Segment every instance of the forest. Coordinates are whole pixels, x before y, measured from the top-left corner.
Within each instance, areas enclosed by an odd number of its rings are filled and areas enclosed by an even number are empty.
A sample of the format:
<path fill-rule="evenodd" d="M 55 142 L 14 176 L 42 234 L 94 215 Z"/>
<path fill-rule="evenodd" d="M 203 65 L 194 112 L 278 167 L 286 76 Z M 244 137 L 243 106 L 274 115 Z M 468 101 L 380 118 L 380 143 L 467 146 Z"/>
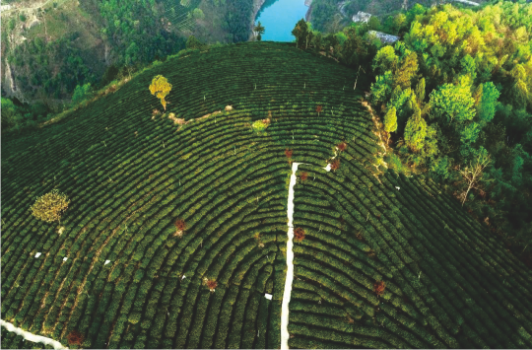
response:
<path fill-rule="evenodd" d="M 427 172 L 462 203 L 468 212 L 504 238 L 513 249 L 518 249 L 520 254 L 526 251 L 532 241 L 532 197 L 532 4 L 501 2 L 476 11 L 461 9 L 448 5 L 428 9 L 418 4 L 406 12 L 387 17 L 380 23 L 352 25 L 335 34 L 322 35 L 300 20 L 293 32 L 300 47 L 322 51 L 343 63 L 366 72 L 371 82 L 371 101 L 383 121 L 389 144 L 393 151 L 388 164 L 400 172 L 417 174 Z M 398 34 L 401 40 L 393 45 L 383 46 L 368 34 L 369 25 L 388 33 Z"/>

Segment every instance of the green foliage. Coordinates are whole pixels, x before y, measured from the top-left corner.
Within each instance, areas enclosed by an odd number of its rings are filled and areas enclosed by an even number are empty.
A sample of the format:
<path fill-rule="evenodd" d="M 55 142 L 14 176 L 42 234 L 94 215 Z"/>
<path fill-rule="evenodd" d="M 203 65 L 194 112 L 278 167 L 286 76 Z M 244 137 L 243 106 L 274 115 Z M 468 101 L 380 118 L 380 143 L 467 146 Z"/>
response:
<path fill-rule="evenodd" d="M 265 28 L 262 26 L 260 20 L 257 25 L 253 28 L 254 32 L 256 33 L 257 41 L 261 41 L 262 35 L 265 31 Z"/>
<path fill-rule="evenodd" d="M 477 67 L 474 59 L 468 54 L 462 58 L 461 63 L 460 61 L 461 67 L 461 74 L 470 76 L 471 81 L 475 81 L 475 80 L 477 76 Z"/>
<path fill-rule="evenodd" d="M 417 85 L 416 84 L 415 94 L 417 98 L 417 100 L 421 103 L 423 103 L 425 99 L 426 85 L 425 78 L 421 78 Z"/>
<path fill-rule="evenodd" d="M 193 18 L 197 20 L 202 20 L 206 17 L 205 16 L 203 12 L 200 8 L 196 8 L 191 12 L 192 18 Z"/>
<path fill-rule="evenodd" d="M 480 121 L 484 124 L 488 123 L 492 121 L 495 115 L 495 111 L 497 101 L 500 96 L 500 93 L 496 87 L 492 82 L 488 82 L 480 85 L 482 88 L 482 95 L 480 103 L 478 109 L 478 114 Z"/>
<path fill-rule="evenodd" d="M 13 102 L 9 99 L 2 97 L 1 100 L 1 125 L 2 129 L 10 128 L 16 124 L 18 119 L 20 118 L 17 112 L 17 109 Z"/>
<path fill-rule="evenodd" d="M 397 130 L 397 121 L 396 108 L 392 106 L 387 112 L 385 116 L 384 123 L 384 125 L 385 131 L 389 133 L 394 132 Z"/>
<path fill-rule="evenodd" d="M 406 145 L 414 152 L 418 152 L 424 147 L 425 143 L 425 139 L 427 135 L 427 125 L 426 121 L 422 118 L 420 114 L 417 113 L 408 119 L 404 133 L 404 137 Z"/>
<path fill-rule="evenodd" d="M 395 73 L 394 80 L 394 85 L 399 86 L 403 89 L 410 88 L 413 80 L 418 70 L 418 66 L 417 57 L 416 53 L 412 52 L 407 54 L 401 62 L 398 68 Z"/>
<path fill-rule="evenodd" d="M 387 101 L 392 94 L 393 78 L 393 73 L 390 71 L 388 71 L 383 74 L 385 75 L 380 75 L 376 77 L 376 82 L 371 86 L 372 93 L 372 97 L 375 104 L 381 103 Z"/>
<path fill-rule="evenodd" d="M 91 85 L 92 84 L 88 83 L 81 86 L 79 84 L 75 89 L 72 98 L 72 103 L 75 104 L 79 103 L 87 97 L 91 88 Z"/>
<path fill-rule="evenodd" d="M 373 61 L 373 69 L 374 73 L 378 76 L 383 74 L 388 71 L 393 72 L 395 71 L 398 63 L 398 58 L 393 47 L 388 45 L 389 46 L 385 46 L 378 51 Z"/>
<path fill-rule="evenodd" d="M 444 84 L 439 89 L 435 90 L 430 94 L 431 118 L 436 119 L 434 118 L 446 120 L 449 124 L 454 121 L 459 123 L 463 123 L 467 121 L 471 121 L 475 116 L 474 103 L 475 102 L 471 94 L 471 89 L 469 79 L 461 76 L 459 84 Z"/>
<path fill-rule="evenodd" d="M 172 31 L 168 32 L 165 27 L 166 22 L 161 22 L 161 15 L 158 11 L 153 0 L 143 0 L 130 2 L 117 0 L 98 2 L 100 15 L 105 24 L 102 30 L 104 37 L 108 39 L 114 50 L 116 57 L 114 64 L 120 65 L 127 64 L 145 63 L 153 61 L 157 57 L 162 57 L 178 51 L 184 47 L 184 39 L 180 38 Z M 201 15 L 196 10 L 196 15 Z"/>
<path fill-rule="evenodd" d="M 80 34 L 74 33 L 59 40 L 54 41 L 42 46 L 38 44 L 39 38 L 34 41 L 25 41 L 14 49 L 13 58 L 11 62 L 17 70 L 24 72 L 30 72 L 29 79 L 24 75 L 20 77 L 15 76 L 16 86 L 30 96 L 40 96 L 45 99 L 52 98 L 60 98 L 64 96 L 70 96 L 77 85 L 82 85 L 94 81 L 94 76 L 91 71 L 86 60 L 83 59 L 82 51 L 72 44 Z"/>
<path fill-rule="evenodd" d="M 193 49 L 204 50 L 207 46 L 205 44 L 197 39 L 192 35 L 188 37 L 186 44 L 186 49 L 190 49 L 195 50 Z"/>
<path fill-rule="evenodd" d="M 268 124 L 263 122 L 262 120 L 256 120 L 252 125 L 253 130 L 256 132 L 260 133 L 264 131 L 265 131 L 268 126 Z"/>
<path fill-rule="evenodd" d="M 295 27 L 292 31 L 292 35 L 294 35 L 296 39 L 296 43 L 299 48 L 304 48 L 306 43 L 306 39 L 308 34 L 308 27 L 307 22 L 303 19 L 302 19 L 297 22 Z"/>

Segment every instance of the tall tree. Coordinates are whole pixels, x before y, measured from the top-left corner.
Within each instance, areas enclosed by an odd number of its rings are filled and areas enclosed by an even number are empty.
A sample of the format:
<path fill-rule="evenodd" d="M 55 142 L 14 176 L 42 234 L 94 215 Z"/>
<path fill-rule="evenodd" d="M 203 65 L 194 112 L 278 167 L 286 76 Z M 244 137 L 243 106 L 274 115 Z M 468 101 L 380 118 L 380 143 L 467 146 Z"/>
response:
<path fill-rule="evenodd" d="M 396 69 L 398 61 L 398 58 L 393 47 L 388 45 L 389 46 L 385 46 L 378 51 L 373 61 L 372 68 L 376 75 L 381 75 L 388 71 L 394 72 Z"/>
<path fill-rule="evenodd" d="M 418 65 L 417 56 L 415 52 L 411 52 L 403 59 L 395 74 L 394 79 L 395 85 L 397 85 L 404 89 L 411 87 L 412 81 L 417 73 L 418 69 Z"/>
<path fill-rule="evenodd" d="M 426 85 L 425 78 L 421 78 L 416 87 L 415 92 L 417 99 L 420 102 L 418 103 L 423 103 L 424 99 L 425 99 Z"/>
<path fill-rule="evenodd" d="M 302 20 L 298 21 L 295 27 L 292 31 L 292 36 L 293 34 L 296 38 L 296 43 L 297 47 L 302 48 L 306 43 L 306 38 L 308 34 L 308 26 L 305 20 L 301 19 Z"/>
<path fill-rule="evenodd" d="M 385 130 L 388 134 L 388 141 L 390 138 L 390 134 L 391 132 L 395 132 L 397 129 L 397 118 L 396 111 L 395 107 L 390 107 L 392 108 L 389 108 L 385 116 L 384 125 Z"/>
<path fill-rule="evenodd" d="M 166 102 L 165 98 L 170 92 L 173 86 L 168 82 L 166 78 L 161 75 L 158 75 L 153 78 L 151 85 L 149 87 L 151 94 L 160 99 L 162 105 L 166 112 L 166 106 L 167 102 Z"/>
<path fill-rule="evenodd" d="M 257 41 L 261 41 L 262 35 L 265 31 L 265 28 L 262 26 L 260 20 L 257 25 L 253 29 L 256 34 L 256 37 Z"/>
<path fill-rule="evenodd" d="M 414 115 L 411 116 L 407 122 L 404 134 L 404 139 L 406 144 L 413 152 L 417 152 L 421 150 L 424 146 L 427 133 L 427 125 L 425 120 L 421 116 L 421 112 L 419 108 L 415 102 L 414 104 Z"/>
<path fill-rule="evenodd" d="M 484 125 L 491 121 L 495 115 L 495 109 L 497 101 L 500 96 L 500 93 L 496 87 L 492 82 L 488 82 L 481 85 L 482 87 L 482 94 L 478 108 L 478 115 L 481 121 Z"/>
<path fill-rule="evenodd" d="M 464 122 L 473 119 L 475 115 L 474 104 L 475 101 L 471 95 L 471 91 L 468 79 L 461 79 L 458 85 L 449 84 L 445 84 L 438 89 L 433 91 L 430 96 L 430 101 L 432 108 L 432 117 L 446 119 L 450 123 L 454 120 L 460 122 Z"/>
<path fill-rule="evenodd" d="M 490 157 L 486 149 L 481 147 L 476 156 L 474 160 L 470 162 L 467 166 L 460 170 L 461 175 L 463 176 L 467 183 L 467 188 L 462 194 L 463 199 L 462 202 L 462 207 L 467 199 L 467 196 L 472 187 L 475 185 L 482 176 L 483 171 L 490 161 Z"/>

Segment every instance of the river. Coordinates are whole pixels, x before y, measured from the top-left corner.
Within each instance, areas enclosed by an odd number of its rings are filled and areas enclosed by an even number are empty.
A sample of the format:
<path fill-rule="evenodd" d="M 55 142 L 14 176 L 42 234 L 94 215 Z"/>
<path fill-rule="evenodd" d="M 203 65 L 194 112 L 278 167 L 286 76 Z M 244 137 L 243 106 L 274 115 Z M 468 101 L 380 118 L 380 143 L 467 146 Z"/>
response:
<path fill-rule="evenodd" d="M 299 19 L 304 19 L 308 8 L 305 4 L 305 0 L 266 0 L 265 2 L 257 14 L 255 24 L 256 24 L 260 21 L 265 30 L 264 34 L 262 36 L 262 41 L 291 42 L 295 41 L 295 37 L 291 33 Z"/>

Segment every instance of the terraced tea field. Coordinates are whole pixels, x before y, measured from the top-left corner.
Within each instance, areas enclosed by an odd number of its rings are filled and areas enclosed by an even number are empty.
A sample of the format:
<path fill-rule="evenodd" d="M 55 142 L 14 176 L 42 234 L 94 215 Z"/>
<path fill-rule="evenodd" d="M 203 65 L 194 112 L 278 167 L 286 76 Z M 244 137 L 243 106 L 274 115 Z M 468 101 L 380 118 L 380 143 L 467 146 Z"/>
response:
<path fill-rule="evenodd" d="M 124 86 L 57 123 L 18 134 L 2 135 L 2 319 L 30 332 L 52 338 L 73 349 L 66 339 L 72 330 L 83 335 L 83 348 L 279 348 L 281 343 L 281 310 L 287 267 L 287 205 L 292 160 L 299 163 L 294 200 L 294 276 L 288 326 L 290 348 L 419 347 L 532 347 L 532 274 L 462 210 L 461 206 L 425 179 L 399 177 L 385 169 L 373 121 L 352 87 L 356 73 L 327 59 L 295 49 L 291 44 L 255 43 L 219 47 L 180 58 L 173 58 L 142 73 Z M 68 195 L 72 203 L 59 223 L 48 224 L 33 217 L 29 208 L 38 197 L 56 188 Z M 172 85 L 167 114 L 153 112 L 162 106 L 147 90 L 153 77 L 161 73 Z M 271 120 L 266 132 L 256 133 L 250 125 L 261 118 Z M 340 160 L 336 172 L 322 169 L 333 159 Z M 187 120 L 187 125 L 176 125 L 169 115 Z M 187 227 L 181 234 L 175 226 L 178 220 Z M 335 148 L 345 141 L 345 151 Z"/>

